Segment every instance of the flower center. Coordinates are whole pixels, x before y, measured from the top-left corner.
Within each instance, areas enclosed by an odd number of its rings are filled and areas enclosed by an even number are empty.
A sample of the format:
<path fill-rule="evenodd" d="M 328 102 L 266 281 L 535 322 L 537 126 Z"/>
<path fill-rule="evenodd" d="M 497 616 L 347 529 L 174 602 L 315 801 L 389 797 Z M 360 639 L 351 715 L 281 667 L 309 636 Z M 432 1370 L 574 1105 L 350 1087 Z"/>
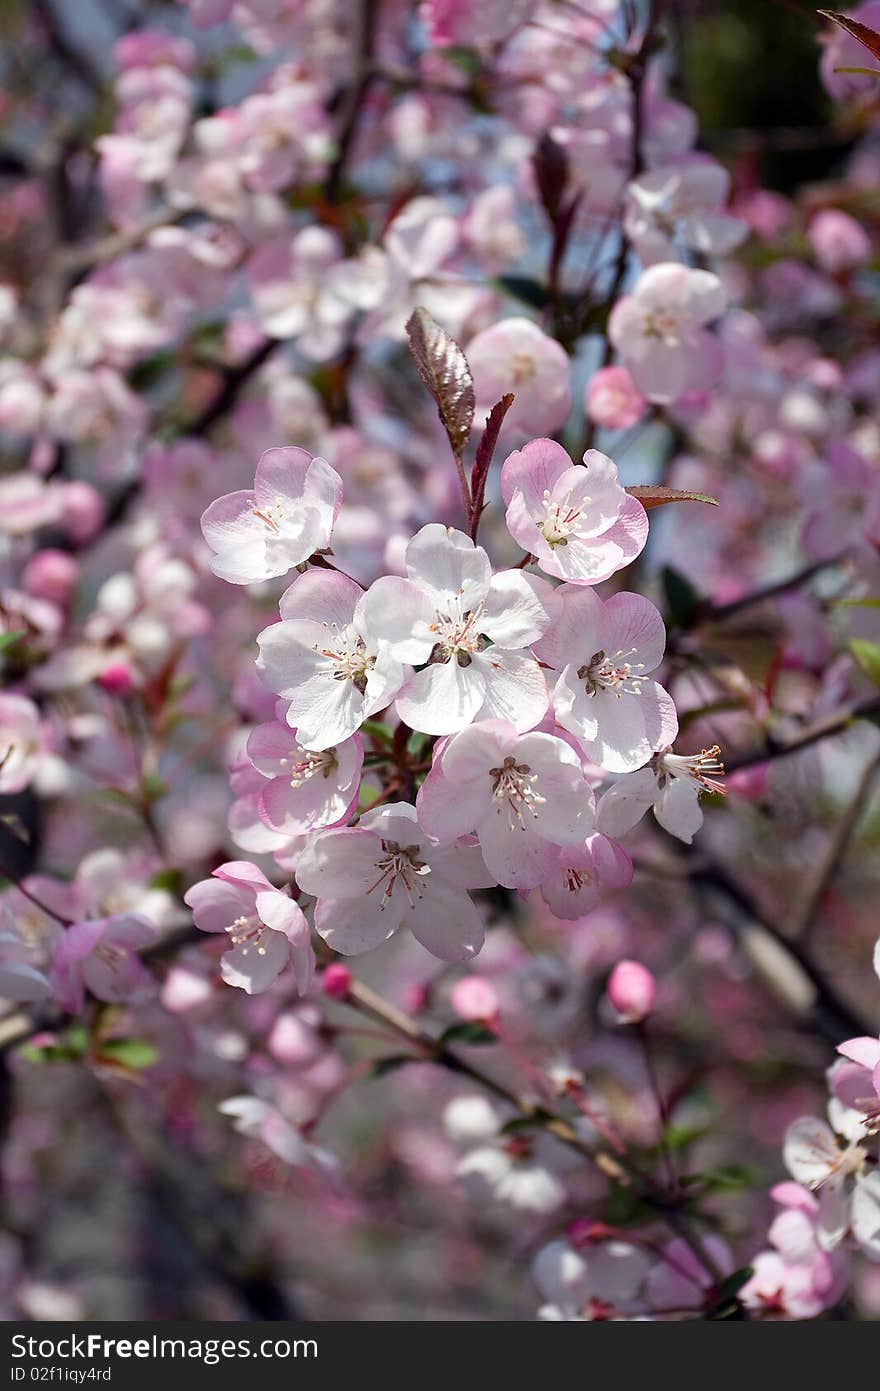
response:
<path fill-rule="evenodd" d="M 433 663 L 444 663 L 454 659 L 464 668 L 470 665 L 474 654 L 484 650 L 490 644 L 477 627 L 483 608 L 481 603 L 477 608 L 459 613 L 435 613 L 435 621 L 428 626 L 428 632 L 436 635 L 437 639 L 429 660 Z"/>
<path fill-rule="evenodd" d="M 536 366 L 534 358 L 530 354 L 523 352 L 516 352 L 510 357 L 508 365 L 510 379 L 513 386 L 518 388 L 535 377 L 536 373 Z"/>
<path fill-rule="evenodd" d="M 323 626 L 334 632 L 332 644 L 325 648 L 319 648 L 316 643 L 314 648 L 331 663 L 331 674 L 334 680 L 341 681 L 350 680 L 361 694 L 365 692 L 369 673 L 375 665 L 375 656 L 368 654 L 363 640 L 349 625 L 340 632 L 336 623 L 330 624 L 325 622 Z"/>
<path fill-rule="evenodd" d="M 264 523 L 267 529 L 276 534 L 280 532 L 285 513 L 281 504 L 275 504 L 262 509 L 255 507 L 251 508 L 252 515 Z"/>
<path fill-rule="evenodd" d="M 267 950 L 263 944 L 266 928 L 257 915 L 241 915 L 225 928 L 225 932 L 229 935 L 232 946 L 241 948 L 241 956 L 247 956 L 251 948 L 255 948 L 257 955 L 264 956 Z"/>
<path fill-rule="evenodd" d="M 727 789 L 720 780 L 724 775 L 724 768 L 720 760 L 721 749 L 719 745 L 715 745 L 695 755 L 685 756 L 668 753 L 661 754 L 658 759 L 659 771 L 683 778 L 696 784 L 699 792 L 708 791 L 722 796 L 726 795 Z"/>
<path fill-rule="evenodd" d="M 653 310 L 646 313 L 643 318 L 642 329 L 643 336 L 661 341 L 668 346 L 678 346 L 680 334 L 680 317 L 672 311 L 666 310 Z"/>
<path fill-rule="evenodd" d="M 583 508 L 572 506 L 567 499 L 560 503 L 552 503 L 550 490 L 545 490 L 542 499 L 545 512 L 544 518 L 537 523 L 538 529 L 543 535 L 548 544 L 553 548 L 566 546 L 570 535 L 576 532 L 583 513 Z M 584 499 L 585 504 L 590 499 Z"/>
<path fill-rule="evenodd" d="M 285 769 L 285 775 L 289 775 L 291 788 L 298 788 L 320 773 L 326 780 L 338 765 L 335 749 L 323 751 L 314 751 L 297 749 L 290 758 L 282 757 L 279 761 L 280 766 Z"/>
<path fill-rule="evenodd" d="M 430 874 L 430 867 L 420 857 L 420 847 L 416 845 L 401 847 L 398 843 L 382 839 L 381 844 L 383 854 L 375 861 L 375 867 L 379 872 L 379 877 L 366 892 L 371 895 L 377 888 L 383 888 L 379 911 L 384 911 L 398 884 L 402 884 L 411 908 L 415 906 L 415 902 L 423 896 L 418 880 Z"/>
<path fill-rule="evenodd" d="M 594 696 L 603 690 L 611 690 L 618 698 L 624 693 L 635 695 L 641 695 L 641 684 L 646 678 L 637 674 L 643 667 L 643 663 L 629 663 L 626 658 L 633 655 L 637 649 L 631 649 L 628 653 L 620 652 L 610 657 L 602 649 L 593 654 L 589 662 L 578 668 L 577 676 L 584 681 L 587 695 Z"/>
<path fill-rule="evenodd" d="M 517 764 L 514 757 L 508 755 L 500 767 L 489 769 L 492 782 L 492 794 L 496 812 L 500 815 L 504 806 L 507 806 L 508 822 L 511 831 L 518 825 L 521 829 L 526 829 L 525 814 L 529 813 L 536 820 L 540 815 L 540 806 L 546 803 L 546 799 L 538 793 L 534 785 L 538 779 L 538 774 L 532 774 L 529 765 Z"/>
<path fill-rule="evenodd" d="M 572 893 L 576 893 L 582 889 L 585 884 L 592 885 L 594 876 L 592 872 L 584 868 L 564 867 L 563 872 L 566 888 Z"/>

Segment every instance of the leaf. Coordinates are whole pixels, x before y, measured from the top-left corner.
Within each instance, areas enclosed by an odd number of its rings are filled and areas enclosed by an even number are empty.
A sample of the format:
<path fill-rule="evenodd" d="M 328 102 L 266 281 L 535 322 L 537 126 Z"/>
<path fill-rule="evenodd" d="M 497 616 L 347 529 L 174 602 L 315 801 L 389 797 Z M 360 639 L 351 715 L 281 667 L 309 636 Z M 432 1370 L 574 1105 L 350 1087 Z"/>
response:
<path fill-rule="evenodd" d="M 737 1270 L 726 1277 L 718 1287 L 716 1293 L 716 1304 L 721 1305 L 735 1299 L 741 1290 L 754 1274 L 754 1268 L 747 1266 Z"/>
<path fill-rule="evenodd" d="M 100 1051 L 94 1059 L 99 1063 L 105 1058 L 130 1070 L 140 1070 L 150 1067 L 158 1060 L 159 1052 L 155 1045 L 147 1041 L 134 1038 L 125 1038 L 105 1041 L 100 1045 Z"/>
<path fill-rule="evenodd" d="M 472 375 L 462 349 L 423 307 L 417 307 L 407 322 L 406 328 L 410 349 L 421 379 L 435 401 L 455 457 L 460 458 L 468 441 L 475 411 L 475 396 Z"/>
<path fill-rule="evenodd" d="M 535 309 L 543 309 L 549 304 L 550 298 L 548 289 L 539 282 L 529 277 L 514 275 L 499 275 L 494 282 L 506 293 Z"/>
<path fill-rule="evenodd" d="M 562 209 L 562 200 L 568 180 L 569 168 L 566 151 L 554 138 L 549 131 L 545 131 L 537 143 L 532 159 L 532 163 L 541 203 L 551 223 L 556 224 Z"/>
<path fill-rule="evenodd" d="M 26 630 L 18 630 L 16 631 L 10 631 L 0 634 L 0 653 L 10 648 L 22 638 L 26 636 Z"/>
<path fill-rule="evenodd" d="M 374 1060 L 370 1070 L 370 1075 L 376 1079 L 391 1073 L 408 1064 L 424 1060 L 412 1055 L 391 1055 Z"/>
<path fill-rule="evenodd" d="M 848 33 L 865 47 L 875 58 L 880 58 L 880 34 L 858 21 L 838 12 L 819 10 L 819 14 L 828 19 Z"/>
<path fill-rule="evenodd" d="M 856 661 L 869 678 L 880 688 L 880 644 L 862 639 L 852 639 L 849 644 L 849 649 Z"/>
<path fill-rule="evenodd" d="M 514 1135 L 536 1127 L 542 1127 L 548 1121 L 553 1119 L 550 1113 L 542 1108 L 538 1107 L 531 1114 L 515 1117 L 504 1124 L 499 1133 L 503 1135 Z"/>
<path fill-rule="evenodd" d="M 513 393 L 507 393 L 492 408 L 487 418 L 483 433 L 477 448 L 476 456 L 471 475 L 472 522 L 478 521 L 482 509 L 484 494 L 489 471 L 503 421 L 515 398 Z"/>
<path fill-rule="evenodd" d="M 453 1025 L 443 1032 L 437 1042 L 438 1049 L 453 1044 L 461 1044 L 471 1046 L 494 1044 L 498 1042 L 497 1035 L 485 1026 L 477 1021 L 464 1021 Z"/>
<path fill-rule="evenodd" d="M 880 598 L 876 597 L 867 597 L 863 598 L 846 598 L 832 601 L 833 607 L 853 607 L 880 608 Z"/>
<path fill-rule="evenodd" d="M 179 896 L 181 891 L 182 876 L 181 869 L 174 867 L 170 867 L 159 871 L 153 875 L 149 882 L 149 888 L 163 890 L 173 895 Z"/>
<path fill-rule="evenodd" d="M 699 593 L 688 579 L 670 566 L 664 566 L 662 572 L 662 581 L 666 602 L 667 614 L 671 624 L 676 627 L 685 628 L 689 626 L 696 614 L 700 604 Z"/>
<path fill-rule="evenodd" d="M 857 66 L 841 66 L 833 68 L 835 73 L 873 76 L 880 77 L 880 69 L 873 69 Z"/>
<path fill-rule="evenodd" d="M 628 487 L 624 490 L 631 496 L 640 501 L 646 510 L 672 503 L 681 502 L 697 502 L 718 507 L 718 501 L 710 495 L 692 491 L 675 489 L 666 487 L 649 485 Z"/>

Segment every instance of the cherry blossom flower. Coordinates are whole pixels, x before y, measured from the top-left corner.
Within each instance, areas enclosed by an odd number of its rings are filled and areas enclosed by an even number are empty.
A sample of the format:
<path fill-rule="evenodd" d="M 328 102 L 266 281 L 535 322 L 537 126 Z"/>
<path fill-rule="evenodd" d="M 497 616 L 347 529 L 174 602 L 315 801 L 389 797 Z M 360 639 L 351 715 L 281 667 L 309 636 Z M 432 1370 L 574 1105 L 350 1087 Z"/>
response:
<path fill-rule="evenodd" d="M 377 608 L 375 597 L 364 593 L 354 581 L 342 575 L 316 571 L 303 575 L 283 595 L 280 603 L 281 621 L 264 630 L 257 639 L 260 651 L 256 667 L 268 688 L 288 701 L 287 719 L 303 748 L 322 751 L 350 739 L 366 718 L 387 706 L 403 684 L 406 671 L 388 643 L 377 635 Z"/>
<path fill-rule="evenodd" d="M 363 758 L 363 745 L 359 735 L 344 741 L 339 745 L 320 751 L 306 749 L 298 743 L 289 726 L 283 723 L 272 722 L 255 727 L 248 738 L 247 753 L 254 767 L 268 780 L 260 794 L 260 813 L 269 826 L 289 837 L 319 828 L 332 826 L 347 819 L 357 804 Z"/>
<path fill-rule="evenodd" d="M 587 385 L 584 400 L 584 408 L 589 419 L 602 428 L 612 430 L 621 430 L 633 427 L 643 418 L 649 403 L 635 386 L 627 369 L 620 366 L 609 366 L 600 369 L 591 376 Z"/>
<path fill-rule="evenodd" d="M 315 929 L 333 949 L 351 956 L 377 947 L 401 928 L 408 928 L 429 953 L 446 961 L 468 960 L 478 953 L 483 943 L 483 920 L 465 890 L 485 886 L 490 882 L 477 845 L 460 842 L 441 846 L 418 825 L 415 808 L 405 803 L 389 803 L 364 814 L 355 828 L 322 831 L 311 838 L 297 861 L 296 877 L 301 890 L 316 896 Z"/>
<path fill-rule="evenodd" d="M 291 983 L 301 996 L 308 989 L 314 970 L 314 956 L 309 939 L 308 925 L 300 908 L 284 893 L 274 888 L 261 871 L 247 862 L 233 860 L 213 871 L 213 877 L 193 885 L 183 898 L 192 911 L 196 927 L 206 932 L 227 934 L 229 946 L 221 961 L 221 975 L 226 982 L 251 994 L 267 990 L 281 973 L 291 969 Z"/>
<path fill-rule="evenodd" d="M 53 988 L 47 975 L 34 964 L 37 953 L 16 929 L 14 918 L 8 906 L 4 903 L 0 909 L 0 998 L 8 1001 L 23 1002 L 36 1002 L 46 1000 L 52 996 Z"/>
<path fill-rule="evenodd" d="M 407 580 L 388 575 L 374 582 L 367 596 L 373 633 L 385 640 L 397 661 L 422 666 L 397 695 L 396 708 L 401 718 L 412 728 L 428 734 L 448 734 L 462 729 L 475 719 L 500 718 L 509 720 L 518 730 L 528 730 L 540 721 L 548 705 L 547 685 L 536 661 L 525 649 L 547 631 L 552 620 L 554 596 L 549 584 L 510 569 L 493 574 L 487 553 L 459 531 L 434 523 L 422 528 L 406 549 Z"/>
<path fill-rule="evenodd" d="M 719 379 L 723 368 L 723 351 L 716 337 L 704 327 L 723 313 L 728 299 L 720 280 L 709 272 L 691 269 L 677 263 L 662 262 L 645 269 L 631 292 L 616 303 L 608 321 L 608 337 L 621 355 L 638 389 L 651 401 L 662 404 L 675 401 L 687 393 L 705 391 Z"/>
<path fill-rule="evenodd" d="M 587 836 L 583 844 L 560 847 L 556 869 L 541 883 L 540 892 L 545 902 L 556 917 L 564 920 L 575 921 L 584 916 L 608 895 L 627 887 L 633 880 L 633 867 L 630 858 L 616 842 L 604 835 L 594 832 Z"/>
<path fill-rule="evenodd" d="M 484 1098 L 464 1095 L 456 1098 L 445 1107 L 443 1118 L 444 1128 L 453 1140 L 471 1146 L 458 1162 L 455 1172 L 478 1201 L 485 1201 L 487 1196 L 494 1202 L 511 1207 L 518 1211 L 547 1214 L 557 1210 L 565 1200 L 565 1187 L 548 1162 L 551 1148 L 544 1137 L 503 1134 L 503 1115 Z"/>
<path fill-rule="evenodd" d="M 293 238 L 285 237 L 262 243 L 252 254 L 248 264 L 248 278 L 256 321 L 266 333 L 278 339 L 295 339 L 299 350 L 313 360 L 324 361 L 332 357 L 342 346 L 346 329 L 353 315 L 353 305 L 341 294 L 342 245 L 334 233 L 325 228 L 307 227 Z"/>
<path fill-rule="evenodd" d="M 233 584 L 249 584 L 285 575 L 316 552 L 328 548 L 332 531 L 342 500 L 343 482 L 326 461 L 296 447 L 266 450 L 256 468 L 254 489 L 229 494 L 214 501 L 203 514 L 201 524 L 206 541 L 215 554 L 210 564 L 215 574 Z"/>
<path fill-rule="evenodd" d="M 715 1283 L 715 1277 L 685 1240 L 676 1237 L 662 1247 L 661 1260 L 651 1269 L 646 1282 L 646 1292 L 649 1303 L 656 1310 L 679 1310 L 689 1308 L 697 1309 L 703 1306 Z M 707 1256 L 722 1278 L 734 1269 L 731 1253 L 725 1241 L 713 1233 L 702 1237 L 702 1244 Z"/>
<path fill-rule="evenodd" d="M 636 558 L 644 547 L 648 532 L 648 517 L 640 502 L 629 496 L 619 482 L 616 464 L 596 449 L 585 452 L 583 465 L 573 465 L 566 451 L 553 440 L 534 440 L 505 460 L 501 476 L 502 495 L 507 506 L 506 523 L 512 536 L 547 573 L 575 584 L 597 584 Z"/>
<path fill-rule="evenodd" d="M 538 1312 L 538 1319 L 554 1321 L 585 1321 L 613 1319 L 638 1309 L 638 1295 L 650 1268 L 650 1260 L 644 1251 L 625 1241 L 613 1239 L 599 1240 L 581 1244 L 577 1250 L 568 1240 L 558 1239 L 541 1248 L 532 1264 L 532 1276 L 545 1300 Z"/>
<path fill-rule="evenodd" d="M 670 744 L 677 734 L 677 718 L 671 697 L 649 675 L 662 661 L 665 644 L 665 627 L 657 608 L 641 595 L 619 592 L 604 603 L 588 588 L 564 585 L 555 593 L 561 609 L 550 633 L 534 645 L 537 657 L 559 673 L 552 695 L 552 703 L 557 723 L 573 734 L 589 759 L 608 772 L 630 772 L 647 762 L 653 752 Z"/>
<path fill-rule="evenodd" d="M 53 960 L 51 979 L 55 998 L 62 1007 L 72 1013 L 81 1013 L 87 990 L 98 999 L 110 1003 L 132 1002 L 146 997 L 154 988 L 153 979 L 137 955 L 137 949 L 149 945 L 157 935 L 156 924 L 147 918 L 131 912 L 103 918 L 83 920 L 70 925 L 60 937 Z"/>
<path fill-rule="evenodd" d="M 619 836 L 632 829 L 651 806 L 659 824 L 672 835 L 690 845 L 703 823 L 700 795 L 705 791 L 724 796 L 726 791 L 722 778 L 724 769 L 719 760 L 720 746 L 714 746 L 694 755 L 678 755 L 666 750 L 654 756 L 649 766 L 622 777 L 602 794 L 597 804 L 597 826 L 607 834 Z"/>
<path fill-rule="evenodd" d="M 848 1136 L 842 1147 L 830 1126 L 816 1117 L 802 1117 L 790 1126 L 785 1137 L 783 1155 L 786 1166 L 794 1179 L 818 1195 L 817 1229 L 823 1249 L 831 1249 L 841 1241 L 850 1227 L 859 1246 L 875 1259 L 880 1258 L 880 1173 L 866 1167 L 867 1153 L 863 1145 Z M 835 1124 L 848 1128 L 846 1111 L 835 1113 Z M 855 1114 L 854 1119 L 864 1134 L 860 1116 Z"/>
<path fill-rule="evenodd" d="M 0 694 L 0 794 L 11 794 L 21 791 L 32 781 L 48 748 L 48 742 L 37 707 L 27 697 L 11 694 Z"/>
<path fill-rule="evenodd" d="M 478 415 L 487 412 L 507 392 L 514 393 L 514 400 L 505 417 L 505 428 L 521 430 L 531 435 L 555 431 L 567 421 L 571 405 L 570 380 L 570 361 L 564 349 L 530 320 L 519 316 L 502 320 L 480 333 L 468 343 L 465 352 L 473 376 Z"/>
<path fill-rule="evenodd" d="M 787 1182 L 776 1185 L 770 1194 L 782 1209 L 771 1225 L 768 1233 L 771 1249 L 760 1252 L 749 1261 L 754 1273 L 742 1288 L 739 1297 L 748 1309 L 777 1313 L 793 1319 L 813 1318 L 837 1302 L 844 1292 L 848 1275 L 848 1262 L 842 1250 L 828 1251 L 824 1248 L 819 1222 L 820 1207 L 815 1197 L 800 1184 Z"/>
<path fill-rule="evenodd" d="M 681 164 L 647 170 L 628 184 L 623 227 L 643 265 L 677 260 L 681 250 L 702 255 L 725 256 L 742 241 L 748 230 L 746 223 L 725 213 L 723 208 L 728 199 L 730 180 L 726 169 L 705 156 L 693 156 Z"/>
<path fill-rule="evenodd" d="M 594 805 L 592 791 L 585 778 L 577 753 L 563 740 L 542 732 L 520 735 L 508 721 L 495 720 L 476 723 L 439 746 L 431 770 L 417 797 L 418 819 L 427 832 L 446 842 L 475 830 L 487 867 L 501 885 L 522 890 L 538 886 L 558 868 L 558 846 L 582 846 L 592 826 Z"/>
<path fill-rule="evenodd" d="M 336 1176 L 339 1169 L 338 1159 L 327 1150 L 307 1141 L 301 1131 L 288 1120 L 277 1107 L 257 1096 L 241 1095 L 228 1098 L 219 1104 L 218 1109 L 222 1115 L 232 1117 L 235 1130 L 246 1137 L 258 1139 L 278 1158 L 292 1167 L 313 1168 L 329 1176 Z"/>

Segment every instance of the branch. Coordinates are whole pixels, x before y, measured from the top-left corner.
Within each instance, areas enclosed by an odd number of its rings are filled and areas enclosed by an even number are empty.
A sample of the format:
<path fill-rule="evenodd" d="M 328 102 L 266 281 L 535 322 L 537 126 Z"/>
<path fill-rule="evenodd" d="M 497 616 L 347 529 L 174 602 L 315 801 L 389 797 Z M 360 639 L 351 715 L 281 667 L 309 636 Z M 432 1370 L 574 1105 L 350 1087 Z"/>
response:
<path fill-rule="evenodd" d="M 845 551 L 832 557 L 818 561 L 804 567 L 787 577 L 757 589 L 725 604 L 717 605 L 710 602 L 698 607 L 697 616 L 699 621 L 720 621 L 728 619 L 753 606 L 788 592 L 807 583 L 818 574 L 841 565 L 848 558 Z"/>
<path fill-rule="evenodd" d="M 789 741 L 779 741 L 768 735 L 762 745 L 751 751 L 725 759 L 725 765 L 728 775 L 741 769 L 788 756 L 845 730 L 855 721 L 861 719 L 874 719 L 880 715 L 880 694 L 815 722 Z"/>
<path fill-rule="evenodd" d="M 328 173 L 325 188 L 325 196 L 330 203 L 338 202 L 341 187 L 363 105 L 371 85 L 377 74 L 372 65 L 375 47 L 375 36 L 380 0 L 361 0 L 358 31 L 353 37 L 355 66 L 353 82 L 347 94 L 336 157 Z"/>

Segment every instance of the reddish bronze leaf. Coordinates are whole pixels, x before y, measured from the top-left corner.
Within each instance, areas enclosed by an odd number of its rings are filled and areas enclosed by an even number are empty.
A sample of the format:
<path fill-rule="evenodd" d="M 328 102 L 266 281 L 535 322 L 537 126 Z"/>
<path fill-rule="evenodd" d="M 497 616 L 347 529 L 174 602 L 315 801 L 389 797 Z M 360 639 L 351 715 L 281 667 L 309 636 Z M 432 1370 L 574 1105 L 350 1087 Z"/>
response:
<path fill-rule="evenodd" d="M 514 400 L 514 393 L 507 393 L 492 407 L 477 449 L 471 477 L 472 508 L 470 521 L 471 525 L 471 535 L 475 540 L 475 533 L 482 510 L 486 483 L 494 452 L 503 421 Z"/>
<path fill-rule="evenodd" d="M 848 33 L 865 47 L 875 58 L 880 58 L 880 34 L 869 27 L 845 15 L 838 12 L 819 10 L 818 13 L 831 21 Z"/>
<path fill-rule="evenodd" d="M 421 379 L 435 401 L 455 457 L 460 458 L 469 438 L 475 410 L 475 396 L 472 376 L 463 350 L 423 307 L 416 307 L 406 324 L 410 349 Z"/>
<path fill-rule="evenodd" d="M 717 500 L 709 495 L 693 491 L 676 489 L 659 486 L 648 485 L 627 487 L 625 491 L 642 503 L 646 510 L 671 503 L 692 501 L 710 505 L 718 506 Z"/>

